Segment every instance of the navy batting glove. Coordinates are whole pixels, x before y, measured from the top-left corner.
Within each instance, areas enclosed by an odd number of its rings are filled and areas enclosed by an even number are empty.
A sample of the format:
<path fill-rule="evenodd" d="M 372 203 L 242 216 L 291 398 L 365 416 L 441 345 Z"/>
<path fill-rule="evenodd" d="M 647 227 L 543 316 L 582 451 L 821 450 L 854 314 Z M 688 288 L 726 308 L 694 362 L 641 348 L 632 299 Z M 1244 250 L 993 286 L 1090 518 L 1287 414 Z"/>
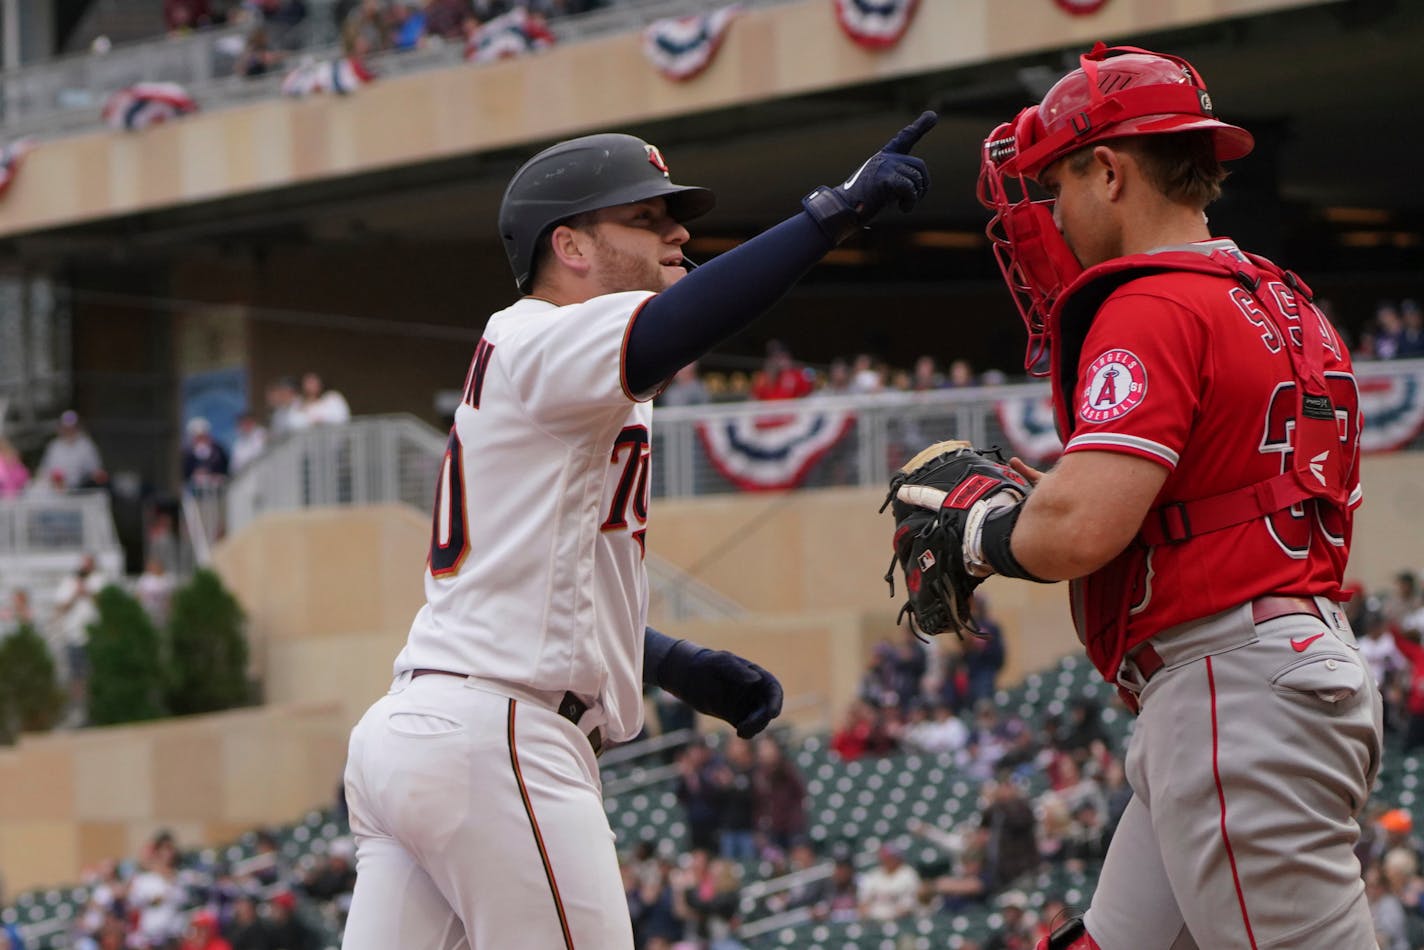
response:
<path fill-rule="evenodd" d="M 914 145 L 937 123 L 938 115 L 932 111 L 925 111 L 912 123 L 904 128 L 882 149 L 870 157 L 841 186 L 819 187 L 803 199 L 803 207 L 832 242 L 839 243 L 856 230 L 867 224 L 886 206 L 893 203 L 903 212 L 910 212 L 928 190 L 930 183 L 928 169 L 922 160 L 909 154 Z"/>
<path fill-rule="evenodd" d="M 714 651 L 681 639 L 675 643 L 662 660 L 657 671 L 659 686 L 700 712 L 717 718 L 734 726 L 739 737 L 748 739 L 760 733 L 782 710 L 783 690 L 776 678 L 758 665 L 726 651 Z"/>

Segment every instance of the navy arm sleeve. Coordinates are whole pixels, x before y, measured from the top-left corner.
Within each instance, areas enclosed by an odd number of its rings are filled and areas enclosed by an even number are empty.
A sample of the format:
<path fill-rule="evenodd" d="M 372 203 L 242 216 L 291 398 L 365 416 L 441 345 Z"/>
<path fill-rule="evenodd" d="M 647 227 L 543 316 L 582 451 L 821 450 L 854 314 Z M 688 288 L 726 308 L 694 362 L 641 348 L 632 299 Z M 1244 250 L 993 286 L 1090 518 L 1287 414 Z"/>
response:
<path fill-rule="evenodd" d="M 629 333 L 624 364 L 630 392 L 645 393 L 755 320 L 785 294 L 793 284 L 834 246 L 812 217 L 803 211 L 696 269 L 644 305 Z"/>

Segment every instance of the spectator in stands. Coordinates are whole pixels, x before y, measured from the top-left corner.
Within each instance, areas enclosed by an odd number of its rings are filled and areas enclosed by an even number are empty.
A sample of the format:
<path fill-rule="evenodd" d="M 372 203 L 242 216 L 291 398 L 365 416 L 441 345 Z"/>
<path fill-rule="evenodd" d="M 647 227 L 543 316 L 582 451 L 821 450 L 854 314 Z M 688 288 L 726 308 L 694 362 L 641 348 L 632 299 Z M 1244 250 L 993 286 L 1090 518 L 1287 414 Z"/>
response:
<path fill-rule="evenodd" d="M 754 377 L 751 388 L 751 398 L 758 400 L 783 400 L 801 398 L 810 394 L 814 388 L 814 373 L 794 359 L 786 345 L 776 339 L 766 343 L 766 354 L 762 369 Z"/>
<path fill-rule="evenodd" d="M 388 18 L 392 45 L 393 49 L 399 52 L 411 51 L 423 47 L 427 34 L 427 28 L 423 0 L 394 0 L 390 7 Z"/>
<path fill-rule="evenodd" d="M 229 469 L 229 462 L 226 450 L 212 438 L 210 422 L 204 417 L 193 417 L 186 425 L 187 443 L 183 450 L 181 463 L 184 482 L 189 491 L 201 492 L 212 489 L 225 482 Z"/>
<path fill-rule="evenodd" d="M 1390 360 L 1399 358 L 1403 342 L 1403 325 L 1400 312 L 1391 301 L 1381 301 L 1377 306 L 1375 316 L 1375 335 L 1374 350 L 1377 357 L 1382 360 Z"/>
<path fill-rule="evenodd" d="M 977 705 L 969 744 L 960 762 L 970 778 L 980 781 L 987 781 L 992 779 L 1000 761 L 1008 750 L 1010 743 L 1010 729 L 991 700 L 984 700 Z"/>
<path fill-rule="evenodd" d="M 1038 868 L 1040 859 L 1036 835 L 1036 821 L 1031 807 L 1018 786 L 1011 781 L 999 780 L 990 783 L 986 791 L 987 804 L 980 816 L 980 826 L 989 832 L 986 854 L 986 862 L 992 889 L 995 893 L 1022 875 Z"/>
<path fill-rule="evenodd" d="M 259 25 L 249 32 L 244 42 L 243 48 L 234 65 L 234 71 L 237 76 L 248 78 L 264 75 L 280 66 L 285 54 L 273 48 L 269 32 L 265 26 Z"/>
<path fill-rule="evenodd" d="M 907 618 L 901 629 L 901 639 L 894 647 L 890 655 L 891 688 L 894 698 L 893 705 L 902 711 L 907 710 L 920 694 L 928 666 L 928 659 L 924 645 L 911 626 Z"/>
<path fill-rule="evenodd" d="M 887 754 L 894 750 L 895 744 L 887 732 L 883 722 L 872 705 L 862 701 L 855 701 L 850 706 L 841 727 L 832 734 L 829 745 L 843 761 L 853 761 L 866 755 L 875 756 Z"/>
<path fill-rule="evenodd" d="M 910 387 L 913 391 L 933 391 L 944 387 L 945 379 L 939 371 L 934 357 L 930 355 L 922 355 L 915 361 Z"/>
<path fill-rule="evenodd" d="M 274 950 L 269 940 L 265 922 L 258 916 L 255 902 L 250 895 L 240 894 L 233 904 L 231 921 L 227 930 L 227 937 L 233 950 Z"/>
<path fill-rule="evenodd" d="M 98 569 L 93 554 L 84 553 L 74 573 L 64 578 L 55 592 L 53 621 L 56 625 L 60 640 L 64 645 L 71 706 L 70 720 L 73 725 L 83 720 L 89 672 L 87 647 L 88 627 L 99 618 L 95 597 L 108 584 L 108 580 Z"/>
<path fill-rule="evenodd" d="M 1115 755 L 1104 768 L 1102 785 L 1106 803 L 1105 826 L 1106 838 L 1110 841 L 1133 794 L 1131 787 L 1126 780 L 1124 763 Z"/>
<path fill-rule="evenodd" d="M 858 919 L 859 911 L 858 878 L 851 858 L 847 855 L 842 855 L 835 860 L 831 874 L 823 893 L 812 907 L 812 915 L 815 919 L 836 922 L 852 921 Z"/>
<path fill-rule="evenodd" d="M 651 862 L 651 870 L 641 876 L 633 864 L 625 865 L 625 891 L 628 895 L 630 914 L 634 930 L 635 946 L 639 950 L 655 950 L 658 946 L 668 950 L 682 938 L 685 929 L 683 921 L 676 914 L 673 881 L 675 865 L 664 857 Z M 633 873 L 630 877 L 627 873 L 630 869 Z"/>
<path fill-rule="evenodd" d="M 187 928 L 178 950 L 233 950 L 231 944 L 219 934 L 217 915 L 208 910 L 202 909 L 193 913 L 189 919 Z"/>
<path fill-rule="evenodd" d="M 332 841 L 324 860 L 318 859 L 302 877 L 301 890 L 316 901 L 337 901 L 344 897 L 348 899 L 354 890 L 356 874 L 353 863 L 354 847 L 349 837 Z"/>
<path fill-rule="evenodd" d="M 1070 707 L 1068 725 L 1060 744 L 1064 750 L 1075 755 L 1087 750 L 1095 741 L 1105 741 L 1107 736 L 1101 721 L 1101 708 L 1097 700 L 1091 697 L 1084 696 L 1076 699 Z"/>
<path fill-rule="evenodd" d="M 1418 303 L 1412 299 L 1406 299 L 1400 304 L 1401 324 L 1400 345 L 1397 357 L 1410 359 L 1424 357 L 1424 317 Z"/>
<path fill-rule="evenodd" d="M 284 890 L 273 896 L 269 902 L 269 915 L 268 933 L 271 946 L 280 950 L 318 950 L 319 944 L 318 937 L 298 915 L 296 898 L 291 891 Z"/>
<path fill-rule="evenodd" d="M 165 568 L 163 561 L 157 557 L 150 557 L 147 562 L 144 571 L 135 583 L 134 594 L 156 627 L 161 630 L 167 622 L 175 586 L 174 578 Z"/>
<path fill-rule="evenodd" d="M 20 627 L 28 624 L 33 626 L 34 620 L 33 612 L 28 591 L 23 588 L 15 588 L 11 595 L 10 603 L 0 608 L 0 639 L 15 631 Z"/>
<path fill-rule="evenodd" d="M 918 906 L 921 886 L 920 876 L 914 868 L 905 862 L 903 851 L 896 845 L 887 842 L 880 847 L 877 866 L 861 875 L 858 884 L 859 912 L 864 919 L 885 921 L 898 920 L 912 915 Z"/>
<path fill-rule="evenodd" d="M 1421 607 L 1421 599 L 1418 578 L 1412 570 L 1401 570 L 1395 576 L 1393 588 L 1385 597 L 1381 606 L 1382 614 L 1387 624 L 1396 630 L 1402 629 L 1404 618 Z"/>
<path fill-rule="evenodd" d="M 309 423 L 301 408 L 296 381 L 290 377 L 283 377 L 268 385 L 266 399 L 269 411 L 269 432 L 274 439 L 280 439 L 308 427 Z"/>
<path fill-rule="evenodd" d="M 849 364 L 842 358 L 834 358 L 829 365 L 825 381 L 821 391 L 824 395 L 846 395 L 853 392 L 851 372 Z"/>
<path fill-rule="evenodd" d="M 264 453 L 266 449 L 267 431 L 250 411 L 244 411 L 237 418 L 237 432 L 230 457 L 230 472 L 235 476 Z"/>
<path fill-rule="evenodd" d="M 1400 650 L 1393 637 L 1389 636 L 1384 616 L 1377 613 L 1367 612 L 1355 629 L 1364 632 L 1358 641 L 1358 647 L 1362 658 L 1370 669 L 1377 683 L 1382 687 L 1395 677 L 1404 674 L 1409 668 L 1409 662 Z"/>
<path fill-rule="evenodd" d="M 715 773 L 717 766 L 707 745 L 699 739 L 693 739 L 679 755 L 676 794 L 685 811 L 691 848 L 715 852 L 718 848 L 718 833 L 720 822 L 719 789 Z"/>
<path fill-rule="evenodd" d="M 748 862 L 757 858 L 756 835 L 756 765 L 750 741 L 735 737 L 729 739 L 724 751 L 724 762 L 714 773 L 717 786 L 719 852 L 724 859 Z"/>
<path fill-rule="evenodd" d="M 1037 798 L 1037 807 L 1039 822 L 1037 837 L 1040 857 L 1046 863 L 1052 865 L 1061 865 L 1066 862 L 1068 845 L 1072 832 L 1072 816 L 1066 803 L 1056 794 L 1049 792 Z"/>
<path fill-rule="evenodd" d="M 903 744 L 926 754 L 957 756 L 967 747 L 969 740 L 969 729 L 953 712 L 949 706 L 941 701 L 928 705 L 929 717 L 917 727 L 906 730 Z"/>
<path fill-rule="evenodd" d="M 272 45 L 282 50 L 294 50 L 300 47 L 302 38 L 298 27 L 306 19 L 308 12 L 306 0 L 246 0 L 257 14 L 269 33 Z"/>
<path fill-rule="evenodd" d="M 984 950 L 1033 950 L 1037 945 L 1035 929 L 1035 919 L 1028 912 L 1028 898 L 1022 891 L 1012 890 L 1001 895 L 998 902 L 1002 916 L 1002 924 L 995 934 L 991 935 L 984 945 Z"/>
<path fill-rule="evenodd" d="M 951 873 L 939 876 L 931 882 L 930 889 L 940 900 L 941 912 L 958 913 L 971 906 L 983 903 L 991 894 L 991 880 L 986 860 L 989 837 L 987 830 L 982 828 L 974 830 L 965 846 L 960 850 L 955 867 Z"/>
<path fill-rule="evenodd" d="M 348 13 L 343 22 L 342 31 L 343 48 L 346 55 L 360 58 L 389 49 L 392 44 L 383 0 L 362 0 L 362 2 Z"/>
<path fill-rule="evenodd" d="M 208 0 L 164 0 L 163 5 L 164 20 L 170 35 L 180 35 L 196 29 L 213 25 L 214 19 Z"/>
<path fill-rule="evenodd" d="M 65 490 L 75 490 L 105 485 L 108 481 L 97 447 L 90 437 L 81 429 L 78 414 L 71 409 L 61 414 L 57 436 L 48 443 L 38 468 L 42 479 L 48 481 L 58 472 Z"/>
<path fill-rule="evenodd" d="M 828 876 L 814 880 L 801 880 L 767 897 L 767 909 L 775 915 L 795 910 L 810 909 L 831 896 L 832 878 Z M 802 839 L 792 843 L 789 852 L 786 873 L 793 876 L 801 875 L 820 865 L 820 859 L 809 841 Z"/>
<path fill-rule="evenodd" d="M 799 771 L 773 736 L 764 735 L 756 739 L 756 768 L 753 776 L 755 796 L 757 830 L 770 845 L 784 853 L 807 831 L 805 805 L 806 785 Z"/>
<path fill-rule="evenodd" d="M 1002 628 L 989 613 L 987 603 L 982 595 L 976 594 L 971 597 L 971 613 L 982 635 L 967 637 L 961 642 L 968 679 L 968 702 L 973 705 L 992 698 L 997 688 L 997 681 L 1006 661 L 1006 653 Z"/>
<path fill-rule="evenodd" d="M 855 356 L 851 370 L 851 391 L 862 394 L 883 391 L 886 387 L 886 376 L 884 367 L 877 362 L 872 355 L 863 353 Z"/>
<path fill-rule="evenodd" d="M 438 37 L 444 40 L 460 40 L 464 34 L 464 20 L 466 16 L 471 16 L 469 0 L 427 0 L 424 7 L 425 29 L 428 36 Z"/>
<path fill-rule="evenodd" d="M 129 912 L 137 915 L 134 933 L 141 947 L 162 947 L 183 935 L 185 927 L 182 911 L 187 902 L 187 891 L 177 878 L 177 851 L 171 835 L 160 831 L 140 861 L 142 869 L 131 881 L 128 894 Z"/>
<path fill-rule="evenodd" d="M 725 935 L 731 924 L 737 917 L 740 886 L 735 866 L 727 860 L 711 858 L 710 853 L 702 849 L 693 849 L 688 866 L 673 875 L 675 909 L 687 924 L 689 934 L 702 940 Z"/>
<path fill-rule="evenodd" d="M 29 473 L 13 444 L 3 436 L 0 436 L 0 500 L 20 497 L 29 482 Z"/>
<path fill-rule="evenodd" d="M 679 370 L 665 390 L 657 398 L 657 406 L 672 407 L 707 404 L 710 400 L 709 393 L 699 374 L 699 364 L 695 361 Z"/>
<path fill-rule="evenodd" d="M 351 411 L 345 397 L 339 392 L 333 389 L 326 388 L 319 374 L 309 371 L 302 377 L 302 393 L 301 412 L 309 425 L 344 425 L 350 421 Z"/>
<path fill-rule="evenodd" d="M 1407 921 L 1405 910 L 1399 898 L 1391 892 L 1379 867 L 1367 867 L 1364 872 L 1364 879 L 1367 899 L 1369 903 L 1379 947 L 1383 950 L 1410 950 Z"/>
<path fill-rule="evenodd" d="M 954 360 L 950 365 L 948 379 L 946 384 L 948 388 L 962 389 L 974 387 L 976 383 L 975 376 L 971 364 L 963 358 Z"/>
<path fill-rule="evenodd" d="M 1063 858 L 1069 870 L 1083 872 L 1089 865 L 1101 863 L 1106 854 L 1109 837 L 1104 815 L 1092 800 L 1086 799 L 1080 801 L 1072 817 L 1072 823 L 1063 852 Z"/>

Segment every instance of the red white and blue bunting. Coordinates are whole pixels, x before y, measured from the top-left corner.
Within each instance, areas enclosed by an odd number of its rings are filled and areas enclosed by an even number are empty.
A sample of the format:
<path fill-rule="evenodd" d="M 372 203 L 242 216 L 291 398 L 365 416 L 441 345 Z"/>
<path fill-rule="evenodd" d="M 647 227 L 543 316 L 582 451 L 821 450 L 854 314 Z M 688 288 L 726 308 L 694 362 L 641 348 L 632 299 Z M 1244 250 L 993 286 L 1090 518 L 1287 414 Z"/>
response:
<path fill-rule="evenodd" d="M 483 24 L 469 37 L 465 52 L 466 62 L 485 63 L 514 57 L 552 46 L 557 41 L 543 17 L 531 13 L 523 7 L 518 7 Z"/>
<path fill-rule="evenodd" d="M 740 5 L 733 4 L 711 12 L 682 17 L 660 19 L 650 24 L 643 32 L 642 45 L 644 55 L 664 77 L 676 81 L 688 81 L 703 72 L 715 57 L 733 20 L 741 11 Z"/>
<path fill-rule="evenodd" d="M 1361 433 L 1361 452 L 1367 454 L 1396 451 L 1408 446 L 1424 435 L 1424 360 L 1396 363 L 1363 363 L 1356 367 L 1364 424 Z M 997 418 L 1015 454 L 1029 460 L 1052 461 L 1061 453 L 1062 446 L 1056 431 L 1050 398 L 1046 394 L 998 400 L 995 406 Z"/>
<path fill-rule="evenodd" d="M 0 196 L 3 196 L 12 184 L 18 172 L 24 157 L 33 149 L 35 139 L 26 137 L 15 141 L 0 148 Z M 0 413 L 0 424 L 3 424 L 3 413 Z"/>
<path fill-rule="evenodd" d="M 1067 12 L 1074 15 L 1089 15 L 1095 13 L 1105 5 L 1108 0 L 1055 0 L 1058 6 Z"/>
<path fill-rule="evenodd" d="M 1424 368 L 1401 369 L 1387 374 L 1357 374 L 1361 400 L 1361 409 L 1365 420 L 1361 435 L 1361 450 L 1366 453 L 1395 451 L 1406 446 L 1424 431 Z"/>
<path fill-rule="evenodd" d="M 856 43 L 867 48 L 881 50 L 892 47 L 899 42 L 907 30 L 918 6 L 918 0 L 834 0 L 836 18 L 843 31 Z"/>
<path fill-rule="evenodd" d="M 714 468 L 733 484 L 746 491 L 784 490 L 798 486 L 810 471 L 854 426 L 855 414 L 844 410 L 800 410 L 759 418 L 743 416 L 699 422 L 696 428 L 704 449 Z"/>
<path fill-rule="evenodd" d="M 371 81 L 375 77 L 361 61 L 351 56 L 323 61 L 309 61 L 295 67 L 284 77 L 281 87 L 282 95 L 300 97 L 320 93 L 333 93 L 339 95 L 348 95 Z"/>
<path fill-rule="evenodd" d="M 102 115 L 104 122 L 113 128 L 131 131 L 141 130 L 196 111 L 198 106 L 182 85 L 169 82 L 141 82 L 111 94 L 103 108 Z"/>
<path fill-rule="evenodd" d="M 1063 447 L 1057 432 L 1051 398 L 1047 393 L 1043 395 L 998 400 L 995 405 L 995 412 L 1014 454 L 1028 461 L 1043 464 L 1050 463 L 1058 457 Z"/>

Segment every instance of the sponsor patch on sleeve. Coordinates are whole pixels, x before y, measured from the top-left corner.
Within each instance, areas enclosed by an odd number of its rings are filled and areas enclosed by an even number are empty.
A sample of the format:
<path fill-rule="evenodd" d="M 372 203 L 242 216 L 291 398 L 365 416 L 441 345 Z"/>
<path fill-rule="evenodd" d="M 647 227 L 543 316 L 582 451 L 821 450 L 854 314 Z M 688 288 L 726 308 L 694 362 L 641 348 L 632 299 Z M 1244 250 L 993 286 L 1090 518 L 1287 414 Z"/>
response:
<path fill-rule="evenodd" d="M 1109 349 L 1092 361 L 1082 375 L 1083 384 L 1078 415 L 1085 421 L 1091 423 L 1106 423 L 1120 418 L 1145 401 L 1148 382 L 1146 370 L 1142 363 L 1132 352 L 1122 349 Z"/>

